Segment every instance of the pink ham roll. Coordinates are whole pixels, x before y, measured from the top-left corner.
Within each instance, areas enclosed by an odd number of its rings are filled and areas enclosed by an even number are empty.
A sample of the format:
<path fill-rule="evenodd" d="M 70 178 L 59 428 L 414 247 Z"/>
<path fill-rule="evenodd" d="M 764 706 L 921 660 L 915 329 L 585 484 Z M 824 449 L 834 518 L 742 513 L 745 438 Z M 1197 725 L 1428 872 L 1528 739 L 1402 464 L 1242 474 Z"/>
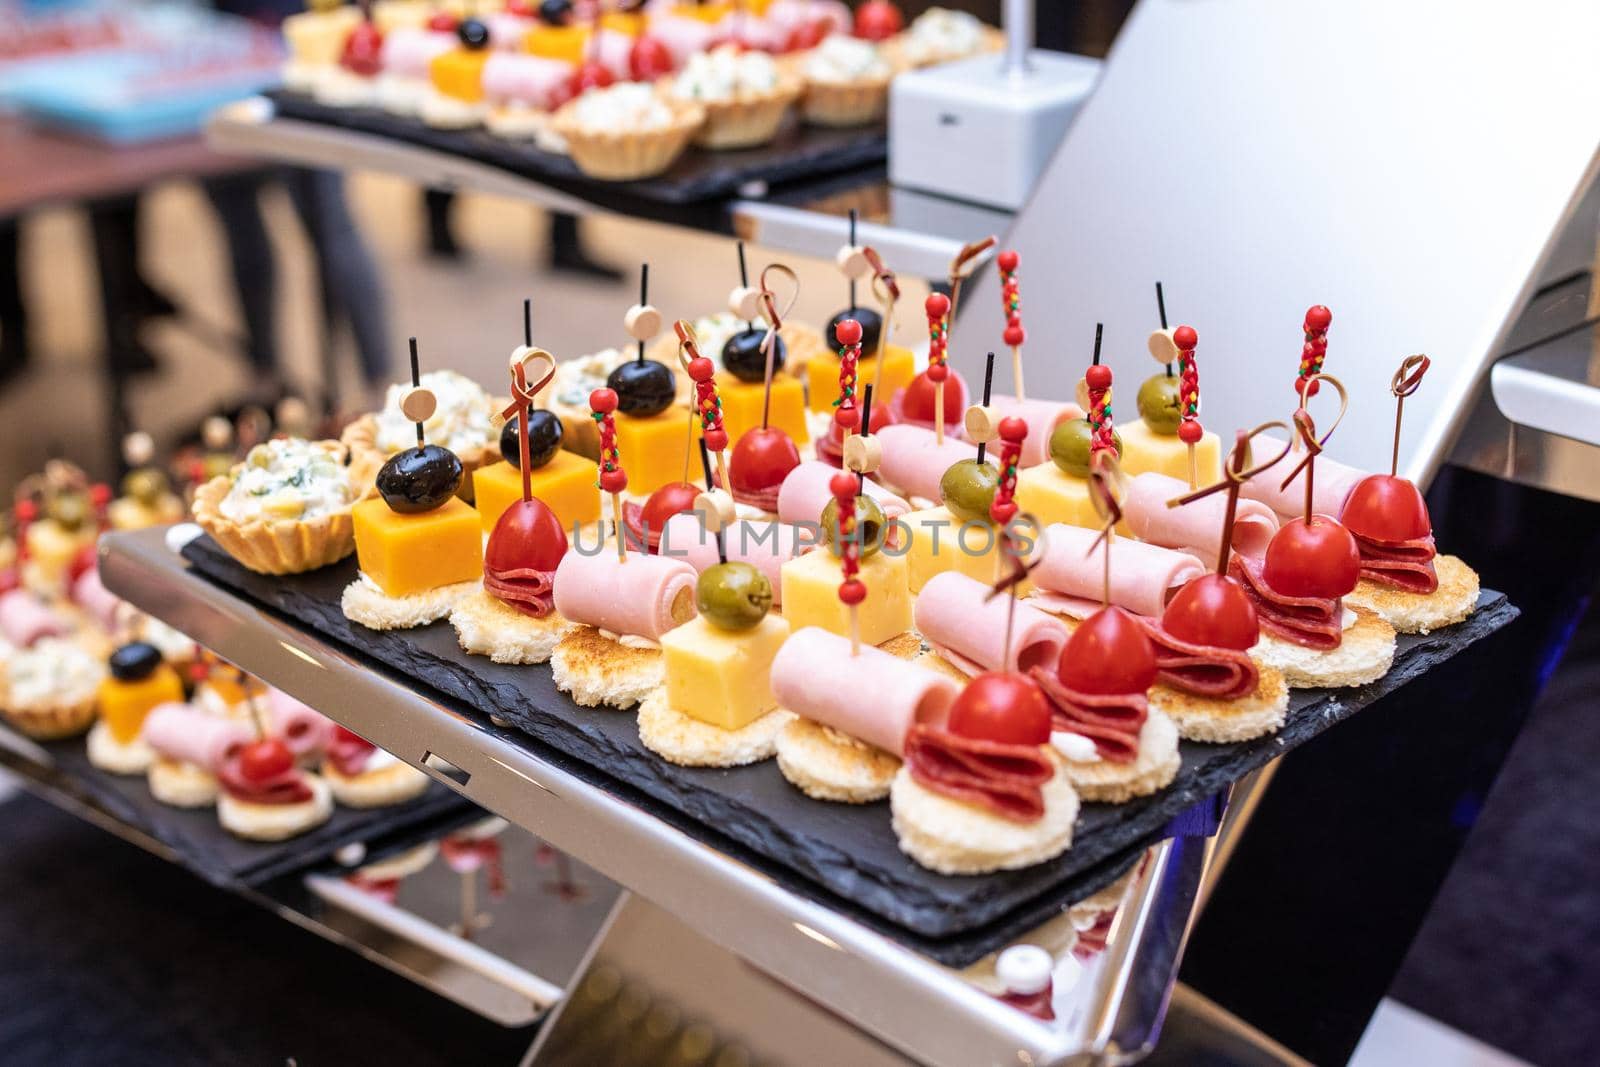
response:
<path fill-rule="evenodd" d="M 1001 417 L 1020 417 L 1028 424 L 1028 433 L 1023 445 L 1020 460 L 1021 467 L 1032 467 L 1050 461 L 1049 442 L 1054 429 L 1062 422 L 1083 417 L 1082 409 L 1076 404 L 1034 399 L 1018 402 L 1013 395 L 994 398 L 991 405 Z M 991 444 L 991 452 L 997 448 L 997 444 Z"/>
<path fill-rule="evenodd" d="M 223 765 L 224 760 L 255 739 L 254 729 L 247 721 L 211 715 L 185 704 L 166 703 L 152 710 L 145 721 L 141 736 L 157 753 L 166 758 L 198 766 L 214 773 Z"/>
<path fill-rule="evenodd" d="M 1085 618 L 1100 607 L 1105 575 L 1105 544 L 1090 549 L 1099 531 L 1055 523 L 1044 531 L 1042 552 L 1031 576 L 1036 586 L 1031 598 L 1045 609 L 1078 618 Z M 1110 602 L 1137 614 L 1158 618 L 1171 595 L 1189 581 L 1207 572 L 1202 561 L 1190 553 L 1118 537 L 1111 544 Z"/>
<path fill-rule="evenodd" d="M 488 28 L 490 45 L 494 50 L 510 52 L 519 51 L 528 32 L 538 24 L 537 20 L 524 16 L 502 11 L 485 13 L 482 17 Z"/>
<path fill-rule="evenodd" d="M 573 549 L 563 557 L 554 575 L 554 604 L 557 612 L 568 620 L 620 634 L 642 637 L 655 641 L 677 625 L 685 600 L 692 615 L 697 571 L 684 560 L 629 552 L 626 563 L 618 559 L 609 542 L 593 555 Z"/>
<path fill-rule="evenodd" d="M 601 28 L 596 35 L 592 47 L 594 57 L 603 65 L 619 80 L 628 80 L 632 77 L 629 62 L 634 40 L 631 36 L 613 29 Z"/>
<path fill-rule="evenodd" d="M 659 39 L 672 55 L 676 67 L 682 67 L 692 55 L 710 48 L 717 32 L 715 28 L 701 19 L 663 12 L 651 14 L 649 31 L 651 36 Z"/>
<path fill-rule="evenodd" d="M 830 33 L 850 33 L 853 23 L 850 7 L 837 0 L 774 0 L 765 12 L 765 20 L 790 33 L 819 20 L 827 22 Z"/>
<path fill-rule="evenodd" d="M 1137 537 L 1157 545 L 1184 550 L 1214 564 L 1221 545 L 1222 528 L 1226 510 L 1226 495 L 1220 492 L 1178 508 L 1167 508 L 1167 501 L 1187 495 L 1190 491 L 1186 482 L 1159 473 L 1147 472 L 1132 478 L 1122 503 L 1126 524 Z M 1278 517 L 1268 506 L 1258 501 L 1241 498 L 1238 502 L 1232 545 L 1235 552 L 1251 558 L 1261 558 L 1279 525 Z"/>
<path fill-rule="evenodd" d="M 781 522 L 796 524 L 819 524 L 823 511 L 832 498 L 830 480 L 840 469 L 819 461 L 810 460 L 803 462 L 786 477 L 780 488 L 778 499 L 778 515 Z M 865 492 L 879 503 L 888 519 L 903 516 L 911 510 L 909 502 L 870 480 L 865 483 Z"/>
<path fill-rule="evenodd" d="M 124 602 L 104 587 L 96 567 L 85 571 L 72 585 L 71 598 L 75 604 L 92 617 L 107 631 L 115 630 Z"/>
<path fill-rule="evenodd" d="M 882 461 L 879 473 L 884 481 L 910 496 L 942 503 L 940 480 L 953 463 L 976 458 L 975 445 L 949 436 L 940 444 L 934 431 L 913 425 L 895 424 L 885 427 L 876 434 L 881 444 Z"/>
<path fill-rule="evenodd" d="M 927 582 L 914 602 L 915 627 L 943 656 L 970 676 L 990 670 L 1026 673 L 1033 666 L 1054 670 L 1069 633 L 1065 625 L 1059 620 L 1025 604 L 1017 604 L 1010 620 L 1011 646 L 1006 650 L 1007 616 L 1013 610 L 1008 595 L 990 597 L 991 587 L 959 572 L 943 572 Z"/>
<path fill-rule="evenodd" d="M 771 687 L 779 705 L 805 718 L 833 728 L 897 756 L 903 755 L 905 737 L 914 724 L 941 722 L 958 693 L 957 685 L 947 677 L 866 644 L 852 657 L 849 639 L 815 627 L 806 627 L 794 633 L 781 647 L 771 667 Z"/>
<path fill-rule="evenodd" d="M 66 636 L 71 628 L 66 619 L 51 609 L 45 602 L 26 590 L 15 589 L 0 596 L 0 635 L 12 646 L 26 649 L 42 638 Z"/>
<path fill-rule="evenodd" d="M 1303 516 L 1305 484 L 1303 470 L 1285 489 L 1282 485 L 1284 479 L 1304 457 L 1304 451 L 1294 451 L 1272 467 L 1246 482 L 1241 496 L 1265 504 L 1282 519 L 1286 520 Z M 1356 485 L 1369 473 L 1331 459 L 1320 453 L 1316 460 L 1313 482 L 1313 512 L 1336 518 L 1341 516 L 1346 501 Z M 1252 442 L 1253 455 L 1265 459 L 1281 451 L 1284 446 L 1283 439 L 1262 434 Z"/>
<path fill-rule="evenodd" d="M 551 108 L 565 91 L 573 67 L 563 61 L 520 53 L 496 52 L 485 61 L 483 72 L 483 86 L 486 97 L 493 103 L 515 102 L 541 109 Z"/>
<path fill-rule="evenodd" d="M 380 54 L 383 72 L 407 78 L 428 79 L 429 66 L 434 58 L 457 47 L 459 43 L 455 34 L 408 27 L 393 29 L 385 36 Z"/>
<path fill-rule="evenodd" d="M 803 527 L 786 523 L 741 521 L 725 530 L 723 539 L 728 561 L 752 564 L 770 580 L 775 605 L 781 603 L 781 565 L 809 549 L 814 532 Z M 716 537 L 707 531 L 699 517 L 692 513 L 681 513 L 669 519 L 663 532 L 659 555 L 685 560 L 699 573 L 720 562 Z"/>
<path fill-rule="evenodd" d="M 269 690 L 266 702 L 272 732 L 283 740 L 298 759 L 325 751 L 333 736 L 334 722 L 282 691 L 274 688 Z"/>

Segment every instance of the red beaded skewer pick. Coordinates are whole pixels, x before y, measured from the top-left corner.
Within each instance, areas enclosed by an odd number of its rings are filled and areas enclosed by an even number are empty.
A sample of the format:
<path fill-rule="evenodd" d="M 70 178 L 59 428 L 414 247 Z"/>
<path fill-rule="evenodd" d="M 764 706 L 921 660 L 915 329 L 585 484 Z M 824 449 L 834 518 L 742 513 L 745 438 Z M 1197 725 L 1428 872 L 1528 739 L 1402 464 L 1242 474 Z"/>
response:
<path fill-rule="evenodd" d="M 1183 325 L 1174 330 L 1173 340 L 1179 351 L 1180 374 L 1179 397 L 1181 419 L 1178 429 L 1178 437 L 1187 446 L 1189 465 L 1189 481 L 1191 490 L 1198 488 L 1196 446 L 1203 436 L 1204 430 L 1198 418 L 1199 404 L 1199 379 L 1195 353 L 1198 341 L 1197 333 L 1191 326 Z"/>
<path fill-rule="evenodd" d="M 935 385 L 935 427 L 937 444 L 942 445 L 944 437 L 944 388 L 949 375 L 948 360 L 948 318 L 951 308 L 951 299 L 943 294 L 935 292 L 925 300 L 925 312 L 928 324 L 929 346 L 927 376 Z"/>
<path fill-rule="evenodd" d="M 694 420 L 698 417 L 701 428 L 700 440 L 716 457 L 717 468 L 723 484 L 727 484 L 724 453 L 730 440 L 724 426 L 722 404 L 715 378 L 715 363 L 700 353 L 692 324 L 682 319 L 675 321 L 674 330 L 679 340 L 679 360 L 694 386 L 694 401 L 689 414 L 690 423 L 686 448 L 684 482 L 689 481 L 688 473 L 695 437 L 693 430 Z"/>
<path fill-rule="evenodd" d="M 1307 310 L 1303 324 L 1304 340 L 1296 384 L 1296 389 L 1301 398 L 1301 406 L 1304 407 L 1306 399 L 1317 394 L 1317 383 L 1309 380 L 1321 373 L 1327 350 L 1327 332 L 1331 323 L 1331 311 L 1324 305 L 1314 305 Z"/>
<path fill-rule="evenodd" d="M 1100 362 L 1103 333 L 1103 324 L 1097 322 L 1092 362 L 1084 377 L 1088 399 L 1086 415 L 1091 426 L 1091 453 L 1102 450 L 1115 451 L 1115 443 L 1112 408 L 1110 395 L 1113 382 L 1113 375 L 1110 367 Z"/>
<path fill-rule="evenodd" d="M 839 396 L 834 402 L 834 420 L 847 434 L 860 424 L 860 416 L 855 399 L 857 380 L 857 365 L 860 357 L 862 329 L 858 320 L 846 318 L 840 321 L 835 328 L 835 334 L 840 344 Z"/>
<path fill-rule="evenodd" d="M 860 569 L 860 546 L 855 505 L 860 484 L 857 476 L 848 471 L 841 471 L 832 476 L 829 485 L 836 504 L 841 570 L 843 580 L 838 589 L 839 599 L 849 608 L 851 648 L 853 657 L 859 652 L 859 624 L 858 607 L 868 593 L 864 583 L 856 577 Z"/>
<path fill-rule="evenodd" d="M 617 394 L 610 387 L 593 390 L 590 396 L 592 417 L 598 425 L 599 445 L 598 476 L 596 484 L 599 490 L 611 494 L 618 555 L 620 561 L 626 563 L 626 551 L 621 494 L 628 485 L 627 475 L 621 464 L 620 451 L 616 441 L 614 415 L 618 402 Z"/>
<path fill-rule="evenodd" d="M 1002 282 L 1002 306 L 1007 319 L 1002 341 L 1011 349 L 1016 398 L 1019 403 L 1025 400 L 1021 350 L 1026 338 L 1026 332 L 1021 319 L 1020 290 L 1016 272 L 1021 258 L 1015 250 L 1006 250 L 999 253 L 996 260 Z"/>

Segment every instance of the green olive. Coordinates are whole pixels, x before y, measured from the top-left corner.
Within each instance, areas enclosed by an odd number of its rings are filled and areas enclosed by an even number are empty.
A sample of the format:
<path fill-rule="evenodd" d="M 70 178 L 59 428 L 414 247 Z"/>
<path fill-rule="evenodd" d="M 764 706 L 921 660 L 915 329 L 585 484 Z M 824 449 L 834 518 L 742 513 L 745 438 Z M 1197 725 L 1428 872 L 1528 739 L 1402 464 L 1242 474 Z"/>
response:
<path fill-rule="evenodd" d="M 988 463 L 979 464 L 974 458 L 961 460 L 950 466 L 941 478 L 940 489 L 944 506 L 955 516 L 963 521 L 976 522 L 988 522 L 998 483 L 999 471 Z"/>
<path fill-rule="evenodd" d="M 742 562 L 727 562 L 711 566 L 699 576 L 696 588 L 696 602 L 699 613 L 717 627 L 728 630 L 747 630 L 759 625 L 772 605 L 773 591 L 769 579 L 753 565 Z"/>
<path fill-rule="evenodd" d="M 1162 373 L 1151 377 L 1142 383 L 1137 396 L 1138 411 L 1145 424 L 1153 433 L 1164 436 L 1175 436 L 1182 417 L 1179 395 L 1180 378 Z"/>
<path fill-rule="evenodd" d="M 886 534 L 887 519 L 880 505 L 871 496 L 857 495 L 855 507 L 860 543 L 860 554 L 863 558 L 880 550 Z M 823 536 L 836 556 L 842 555 L 839 539 L 839 529 L 837 500 L 830 500 L 822 514 Z"/>
<path fill-rule="evenodd" d="M 131 471 L 124 479 L 121 486 L 123 495 L 132 499 L 146 506 L 155 506 L 168 491 L 169 487 L 165 474 L 151 467 Z"/>
<path fill-rule="evenodd" d="M 62 492 L 51 495 L 46 502 L 46 515 L 61 526 L 69 530 L 75 530 L 82 526 L 89 518 L 89 503 L 86 495 L 78 492 Z"/>
<path fill-rule="evenodd" d="M 1078 477 L 1087 477 L 1089 472 L 1089 459 L 1092 430 L 1087 419 L 1075 419 L 1060 423 L 1053 431 L 1050 442 L 1050 457 L 1062 471 Z M 1119 458 L 1122 453 L 1122 439 L 1113 429 L 1113 444 Z"/>

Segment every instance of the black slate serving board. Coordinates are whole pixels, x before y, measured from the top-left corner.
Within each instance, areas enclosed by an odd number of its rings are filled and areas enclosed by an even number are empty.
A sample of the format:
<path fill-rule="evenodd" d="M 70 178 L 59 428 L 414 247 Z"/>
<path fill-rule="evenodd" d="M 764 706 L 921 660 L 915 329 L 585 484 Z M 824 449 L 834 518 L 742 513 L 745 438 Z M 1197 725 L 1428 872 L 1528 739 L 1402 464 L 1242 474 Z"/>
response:
<path fill-rule="evenodd" d="M 357 841 L 377 847 L 396 835 L 409 837 L 424 828 L 444 831 L 482 816 L 481 810 L 443 785 L 433 782 L 423 795 L 405 805 L 361 811 L 336 805 L 330 820 L 317 829 L 282 842 L 252 842 L 239 839 L 222 828 L 213 809 L 181 809 L 162 804 L 151 796 L 144 775 L 118 776 L 99 770 L 88 759 L 82 737 L 43 744 L 59 771 L 75 782 L 84 794 L 119 819 L 171 848 L 188 868 L 219 888 L 258 887 L 273 878 L 321 863 L 347 844 Z"/>
<path fill-rule="evenodd" d="M 664 208 L 679 208 L 733 196 L 750 183 L 783 184 L 878 164 L 887 159 L 887 131 L 883 122 L 851 129 L 832 129 L 802 125 L 791 117 L 773 143 L 755 148 L 713 152 L 691 146 L 668 171 L 657 177 L 627 182 L 608 182 L 585 176 L 569 157 L 541 150 L 530 141 L 514 141 L 479 130 L 443 130 L 375 108 L 329 107 L 304 94 L 279 89 L 269 94 L 279 116 L 380 136 L 493 166 L 610 207 L 621 201 L 633 202 L 639 214 L 658 215 Z"/>
<path fill-rule="evenodd" d="M 1028 929 L 1069 901 L 1085 896 L 1115 879 L 1176 816 L 1506 624 L 1518 614 L 1501 593 L 1484 592 L 1477 613 L 1464 624 L 1423 637 L 1401 636 L 1393 670 L 1377 684 L 1336 693 L 1295 691 L 1289 723 L 1275 736 L 1232 745 L 1180 744 L 1183 765 L 1175 784 L 1153 797 L 1121 805 L 1085 804 L 1071 851 L 1056 860 L 1020 871 L 970 877 L 947 877 L 919 868 L 899 851 L 885 804 L 850 806 L 812 802 L 788 785 L 772 762 L 729 770 L 681 768 L 663 761 L 640 743 L 633 713 L 579 708 L 555 687 L 548 668 L 504 666 L 461 652 L 452 629 L 444 622 L 412 631 L 375 632 L 348 622 L 339 607 L 340 593 L 355 576 L 354 560 L 290 578 L 264 577 L 243 569 L 206 537 L 186 546 L 183 555 L 208 578 L 365 656 L 374 667 L 424 685 L 473 711 L 507 720 L 536 741 L 537 754 L 559 753 L 561 766 L 602 787 L 645 798 L 651 811 L 698 837 L 732 844 L 783 883 L 809 896 L 824 898 L 902 942 L 952 965 L 968 963 Z"/>

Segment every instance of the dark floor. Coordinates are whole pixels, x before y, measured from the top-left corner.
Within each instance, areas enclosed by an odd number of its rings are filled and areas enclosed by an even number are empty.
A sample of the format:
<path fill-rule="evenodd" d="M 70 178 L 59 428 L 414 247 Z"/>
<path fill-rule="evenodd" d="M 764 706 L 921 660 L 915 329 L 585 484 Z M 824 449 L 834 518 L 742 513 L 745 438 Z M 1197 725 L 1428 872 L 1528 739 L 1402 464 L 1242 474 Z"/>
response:
<path fill-rule="evenodd" d="M 1534 1063 L 1546 1065 L 1594 1063 L 1600 1046 L 1600 790 L 1600 613 L 1590 612 L 1519 739 L 1392 990 L 1395 997 L 1435 1018 Z"/>

